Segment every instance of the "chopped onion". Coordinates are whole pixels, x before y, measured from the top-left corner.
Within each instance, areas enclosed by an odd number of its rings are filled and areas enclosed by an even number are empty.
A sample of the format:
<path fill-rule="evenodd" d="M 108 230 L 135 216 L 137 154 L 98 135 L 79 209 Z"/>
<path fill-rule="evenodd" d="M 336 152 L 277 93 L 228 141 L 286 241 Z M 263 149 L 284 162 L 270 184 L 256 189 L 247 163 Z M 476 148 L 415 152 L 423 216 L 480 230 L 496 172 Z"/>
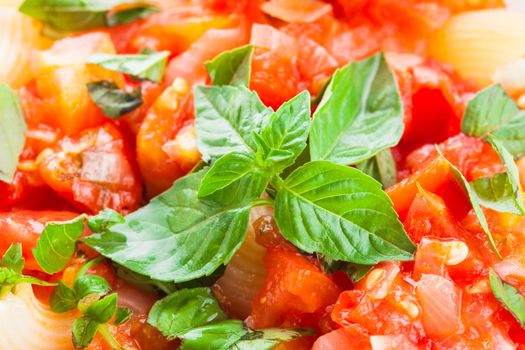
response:
<path fill-rule="evenodd" d="M 271 16 L 290 23 L 308 23 L 313 22 L 327 15 L 331 14 L 332 8 L 330 4 L 317 0 L 273 0 L 262 3 L 261 7 L 262 11 Z"/>

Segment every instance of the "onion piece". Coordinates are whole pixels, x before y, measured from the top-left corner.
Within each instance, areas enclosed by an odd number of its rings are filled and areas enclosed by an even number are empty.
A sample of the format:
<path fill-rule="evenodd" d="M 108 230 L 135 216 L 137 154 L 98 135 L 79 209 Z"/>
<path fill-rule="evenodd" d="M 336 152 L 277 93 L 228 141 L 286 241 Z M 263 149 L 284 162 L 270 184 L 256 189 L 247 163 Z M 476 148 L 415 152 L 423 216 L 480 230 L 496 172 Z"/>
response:
<path fill-rule="evenodd" d="M 19 350 L 70 350 L 74 349 L 72 342 L 72 324 L 74 320 L 78 315 L 73 312 L 59 314 L 50 310 L 48 306 L 41 303 L 34 295 L 32 288 L 30 284 L 19 284 L 14 293 L 9 293 L 0 300 L 0 349 Z"/>
<path fill-rule="evenodd" d="M 260 7 L 263 12 L 275 18 L 291 23 L 308 23 L 313 22 L 327 15 L 331 14 L 332 10 L 332 6 L 330 4 L 317 0 L 272 0 L 263 3 Z"/>
<path fill-rule="evenodd" d="M 370 342 L 373 350 L 419 350 L 418 346 L 414 345 L 405 335 L 399 335 L 395 336 L 385 335 L 381 336 L 377 335 L 370 337 Z"/>

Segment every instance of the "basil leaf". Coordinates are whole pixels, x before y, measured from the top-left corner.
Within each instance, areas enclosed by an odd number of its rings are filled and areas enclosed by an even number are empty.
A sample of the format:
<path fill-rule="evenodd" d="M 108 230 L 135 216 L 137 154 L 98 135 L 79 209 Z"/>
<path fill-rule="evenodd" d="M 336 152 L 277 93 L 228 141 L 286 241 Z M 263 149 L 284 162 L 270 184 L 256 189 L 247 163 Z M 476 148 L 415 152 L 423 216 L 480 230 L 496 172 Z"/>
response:
<path fill-rule="evenodd" d="M 95 336 L 97 332 L 98 327 L 98 323 L 94 320 L 86 316 L 76 319 L 73 323 L 72 334 L 73 344 L 76 349 L 83 349 L 87 347 L 91 342 Z"/>
<path fill-rule="evenodd" d="M 181 336 L 182 340 L 181 350 L 270 350 L 283 341 L 289 341 L 302 336 L 313 334 L 309 331 L 290 329 L 278 329 L 278 328 L 255 331 L 248 328 L 241 321 L 235 320 L 228 320 L 221 322 L 211 324 L 193 329 Z"/>
<path fill-rule="evenodd" d="M 197 137 L 197 144 L 204 160 L 216 159 L 231 152 L 255 152 L 256 148 L 253 132 L 259 133 L 269 120 L 272 110 L 264 106 L 255 92 L 250 92 L 247 88 L 226 86 L 212 86 L 208 87 L 198 86 L 195 90 L 195 110 L 196 116 L 195 125 Z"/>
<path fill-rule="evenodd" d="M 99 296 L 103 296 L 111 292 L 111 288 L 106 280 L 102 277 L 95 275 L 80 275 L 76 280 L 74 284 L 74 290 L 79 300 L 87 296 L 92 294 L 96 294 Z"/>
<path fill-rule="evenodd" d="M 353 283 L 357 282 L 366 276 L 366 274 L 375 266 L 371 265 L 363 265 L 350 263 L 342 261 L 336 261 L 325 256 L 318 254 L 318 259 L 321 265 L 323 272 L 328 274 L 332 274 L 337 272 L 342 271 L 346 273 Z"/>
<path fill-rule="evenodd" d="M 488 225 L 486 218 L 482 209 L 480 205 L 480 200 L 478 196 L 461 172 L 447 159 L 442 154 L 438 148 L 437 150 L 438 152 L 444 160 L 448 163 L 452 173 L 466 193 L 468 197 L 473 209 L 475 214 L 479 221 L 482 228 L 490 243 L 491 247 L 497 256 L 501 258 L 501 256 L 496 246 Z"/>
<path fill-rule="evenodd" d="M 10 269 L 1 266 L 0 271 L 0 287 L 10 286 L 14 286 L 18 283 L 20 278 L 20 274 Z M 3 293 L 3 288 L 0 288 L 0 297 Z"/>
<path fill-rule="evenodd" d="M 135 272 L 160 281 L 184 282 L 211 274 L 220 266 L 228 262 L 243 241 L 247 229 L 250 204 L 246 203 L 238 206 L 225 207 L 209 200 L 199 200 L 197 192 L 206 171 L 201 171 L 177 180 L 170 189 L 154 199 L 147 205 L 126 217 L 126 222 L 112 226 L 108 232 L 92 235 L 83 239 L 87 244 L 105 256 Z"/>
<path fill-rule="evenodd" d="M 366 174 L 372 177 L 378 181 L 383 184 L 383 189 L 393 185 L 397 182 L 397 168 L 396 163 L 393 157 L 390 149 L 385 149 L 377 154 L 373 157 L 363 162 L 356 165 L 357 168 Z"/>
<path fill-rule="evenodd" d="M 33 250 L 33 254 L 40 267 L 48 274 L 54 274 L 64 269 L 69 262 L 75 251 L 76 243 L 84 231 L 84 220 L 85 216 L 82 215 L 72 220 L 61 222 L 51 222 L 47 224 L 38 240 L 36 248 Z"/>
<path fill-rule="evenodd" d="M 118 297 L 117 294 L 110 294 L 110 295 L 91 304 L 86 310 L 85 315 L 89 317 L 99 323 L 103 324 L 108 322 L 112 318 L 116 311 L 117 307 L 117 301 Z"/>
<path fill-rule="evenodd" d="M 133 313 L 130 308 L 124 307 L 119 307 L 117 310 L 114 323 L 113 324 L 118 326 L 119 325 L 123 324 L 129 320 L 132 317 Z"/>
<path fill-rule="evenodd" d="M 156 7 L 148 4 L 143 4 L 143 5 L 122 10 L 107 14 L 107 26 L 111 27 L 130 23 L 138 19 L 146 18 L 151 15 L 159 11 Z"/>
<path fill-rule="evenodd" d="M 407 261 L 413 258 L 414 247 L 398 218 L 391 201 L 378 182 L 356 169 L 324 161 L 317 161 L 306 164 L 294 171 L 284 182 L 279 185 L 275 205 L 275 219 L 284 237 L 300 249 L 309 253 L 320 253 L 332 259 L 367 265 L 394 260 Z"/>
<path fill-rule="evenodd" d="M 497 300 L 512 314 L 522 327 L 525 327 L 525 297 L 513 286 L 503 281 L 491 267 L 489 270 L 489 278 L 492 291 Z"/>
<path fill-rule="evenodd" d="M 304 91 L 285 103 L 271 116 L 269 121 L 262 131 L 260 138 L 256 138 L 258 149 L 257 155 L 260 163 L 263 167 L 271 169 L 276 175 L 284 169 L 292 165 L 305 148 L 311 122 L 310 113 L 310 95 L 308 91 Z"/>
<path fill-rule="evenodd" d="M 227 319 L 227 315 L 223 312 L 214 296 L 209 288 L 195 288 L 180 290 L 156 302 L 151 309 L 148 318 L 148 323 L 160 330 L 163 335 L 170 339 L 175 338 L 183 334 L 196 327 L 202 326 L 210 323 Z"/>
<path fill-rule="evenodd" d="M 525 111 L 521 111 L 512 98 L 508 96 L 500 85 L 494 85 L 480 92 L 468 103 L 467 108 L 462 121 L 462 132 L 469 136 L 484 137 L 491 133 L 502 142 L 503 146 L 507 148 L 514 157 L 519 157 L 525 154 Z"/>
<path fill-rule="evenodd" d="M 62 313 L 70 311 L 76 309 L 78 304 L 79 299 L 76 294 L 74 290 L 68 287 L 63 281 L 59 281 L 57 286 L 54 289 L 50 299 L 50 304 L 51 310 L 57 313 Z"/>
<path fill-rule="evenodd" d="M 399 141 L 402 135 L 404 127 L 402 102 L 395 78 L 382 54 L 377 54 L 365 60 L 352 63 L 336 71 L 314 115 L 310 138 L 310 148 L 312 160 L 329 160 L 339 164 L 355 164 L 372 157 L 379 152 L 396 145 Z"/>
<path fill-rule="evenodd" d="M 118 277 L 121 278 L 130 284 L 136 287 L 146 291 L 158 294 L 169 294 L 174 292 L 178 290 L 178 286 L 174 283 L 170 282 L 164 282 L 152 279 L 146 276 L 141 275 L 126 268 L 122 266 L 117 264 L 112 264 L 115 270 Z"/>
<path fill-rule="evenodd" d="M 488 208 L 501 212 L 511 213 L 521 215 L 525 215 L 525 207 L 523 203 L 523 198 L 521 194 L 521 188 L 519 174 L 513 158 L 500 141 L 489 135 L 487 140 L 498 154 L 507 172 L 488 177 L 481 178 L 476 180 L 471 184 L 474 191 L 475 191 L 481 205 Z"/>
<path fill-rule="evenodd" d="M 251 62 L 254 49 L 252 44 L 229 51 L 223 52 L 212 60 L 205 63 L 206 68 L 213 84 L 218 86 L 222 85 L 243 86 L 248 87 L 251 73 Z"/>
<path fill-rule="evenodd" d="M 13 271 L 18 274 L 21 274 L 23 270 L 25 261 L 22 256 L 22 245 L 19 243 L 13 243 L 8 249 L 3 256 L 1 260 L 2 266 Z"/>
<path fill-rule="evenodd" d="M 131 94 L 119 88 L 115 83 L 108 81 L 100 81 L 87 84 L 88 92 L 90 97 L 104 115 L 112 119 L 117 119 L 129 112 L 139 107 L 143 102 L 140 88 L 135 89 Z"/>
<path fill-rule="evenodd" d="M 94 233 L 100 233 L 108 230 L 112 226 L 116 224 L 123 223 L 125 222 L 125 218 L 115 211 L 110 209 L 104 209 L 95 216 L 90 217 L 87 221 L 87 224 L 90 230 Z"/>
<path fill-rule="evenodd" d="M 251 186 L 259 189 L 254 192 L 253 198 L 259 197 L 264 190 L 269 180 L 269 175 L 258 169 L 254 156 L 246 153 L 238 152 L 233 152 L 223 156 L 217 160 L 205 175 L 200 186 L 198 195 L 202 198 L 208 196 L 233 184 L 240 181 L 250 184 L 254 183 L 257 185 Z"/>
<path fill-rule="evenodd" d="M 26 124 L 19 99 L 17 93 L 12 90 L 7 84 L 0 83 L 0 181 L 11 183 L 18 164 L 19 157 L 24 147 L 25 139 Z"/>
<path fill-rule="evenodd" d="M 159 83 L 163 78 L 168 58 L 170 53 L 167 51 L 148 54 L 123 55 L 105 54 L 95 54 L 88 57 L 87 63 L 98 65 L 106 69 L 123 73 L 130 75 L 138 79 L 144 79 Z"/>

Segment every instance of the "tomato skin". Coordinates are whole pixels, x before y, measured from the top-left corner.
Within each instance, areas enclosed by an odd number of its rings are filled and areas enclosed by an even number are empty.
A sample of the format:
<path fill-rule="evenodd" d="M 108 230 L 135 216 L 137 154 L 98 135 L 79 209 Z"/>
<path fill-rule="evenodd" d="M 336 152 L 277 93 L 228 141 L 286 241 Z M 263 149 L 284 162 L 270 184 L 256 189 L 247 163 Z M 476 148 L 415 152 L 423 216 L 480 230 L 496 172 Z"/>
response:
<path fill-rule="evenodd" d="M 352 328 L 347 329 L 341 328 L 328 333 L 323 335 L 319 338 L 316 341 L 313 345 L 312 350 L 337 350 L 341 349 L 350 350 L 370 350 L 371 348 L 369 337 L 363 334 L 356 333 Z"/>
<path fill-rule="evenodd" d="M 130 152 L 117 128 L 110 124 L 106 124 L 100 127 L 87 129 L 74 136 L 63 138 L 55 148 L 45 150 L 38 158 L 39 172 L 46 183 L 58 193 L 83 210 L 94 213 L 105 208 L 111 208 L 122 213 L 127 213 L 138 208 L 141 198 L 141 184 L 130 159 Z"/>
<path fill-rule="evenodd" d="M 17 242 L 22 244 L 22 253 L 25 260 L 25 269 L 42 271 L 34 257 L 32 251 L 36 246 L 37 241 L 45 227 L 46 223 L 53 221 L 66 221 L 75 218 L 78 214 L 70 212 L 48 211 L 33 211 L 24 210 L 12 212 L 0 213 L 0 256 L 3 255 L 10 245 Z"/>
<path fill-rule="evenodd" d="M 250 318 L 251 325 L 256 328 L 263 328 L 282 325 L 303 327 L 308 326 L 317 328 L 323 312 L 327 306 L 334 303 L 340 291 L 339 287 L 315 265 L 306 258 L 297 253 L 277 248 L 268 248 L 265 258 L 265 265 L 269 274 L 261 291 L 255 298 L 252 305 L 252 314 Z"/>

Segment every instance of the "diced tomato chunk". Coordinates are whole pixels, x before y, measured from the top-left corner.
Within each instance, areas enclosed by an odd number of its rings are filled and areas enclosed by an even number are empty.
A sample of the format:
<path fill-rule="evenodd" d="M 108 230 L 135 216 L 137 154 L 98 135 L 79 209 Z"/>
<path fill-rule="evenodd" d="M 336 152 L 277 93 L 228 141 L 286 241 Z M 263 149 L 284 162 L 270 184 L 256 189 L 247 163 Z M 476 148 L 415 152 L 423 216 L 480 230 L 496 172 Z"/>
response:
<path fill-rule="evenodd" d="M 350 328 L 348 329 L 342 328 L 323 335 L 319 338 L 316 341 L 313 345 L 312 350 L 364 350 L 372 349 L 367 335 L 358 333 L 354 330 Z"/>

